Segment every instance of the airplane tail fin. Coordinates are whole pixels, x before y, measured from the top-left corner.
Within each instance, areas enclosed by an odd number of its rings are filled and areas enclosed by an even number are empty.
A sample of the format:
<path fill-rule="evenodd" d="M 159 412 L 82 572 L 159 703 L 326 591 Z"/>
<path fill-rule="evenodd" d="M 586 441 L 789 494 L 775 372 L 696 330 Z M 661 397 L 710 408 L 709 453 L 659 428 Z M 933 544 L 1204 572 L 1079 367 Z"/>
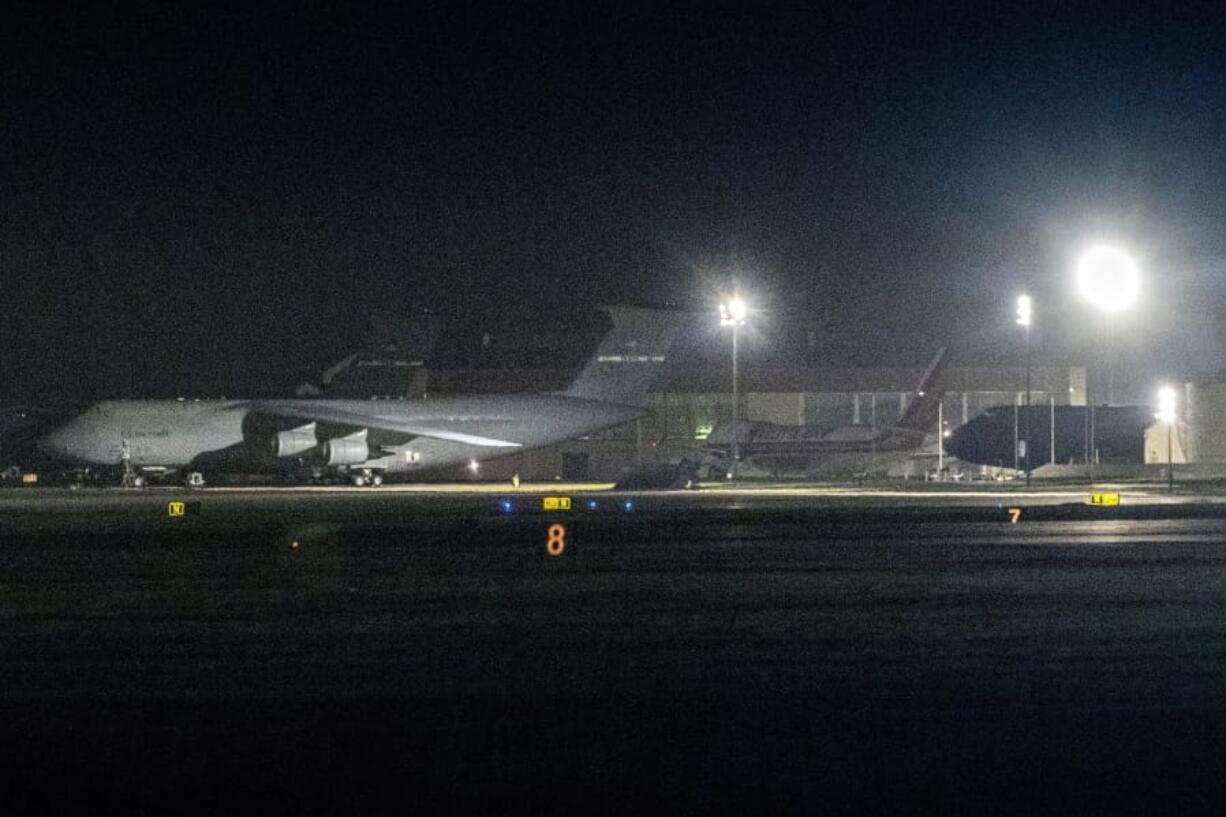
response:
<path fill-rule="evenodd" d="M 618 306 L 602 308 L 612 320 L 612 328 L 600 343 L 596 352 L 564 394 L 568 396 L 631 405 L 643 405 L 651 388 L 667 367 L 670 352 L 685 328 L 685 314 L 677 312 Z"/>
<path fill-rule="evenodd" d="M 925 432 L 929 432 L 938 421 L 939 403 L 945 392 L 944 374 L 946 366 L 948 347 L 941 347 L 925 371 L 916 389 L 916 397 L 908 406 L 901 419 L 896 425 L 901 428 Z"/>

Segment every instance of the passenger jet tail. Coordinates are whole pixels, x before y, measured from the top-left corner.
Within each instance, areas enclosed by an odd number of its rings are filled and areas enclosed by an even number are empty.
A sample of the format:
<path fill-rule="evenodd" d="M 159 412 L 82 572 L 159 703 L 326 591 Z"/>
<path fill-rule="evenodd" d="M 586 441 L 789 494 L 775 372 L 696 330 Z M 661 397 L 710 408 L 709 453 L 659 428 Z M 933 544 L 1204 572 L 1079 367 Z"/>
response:
<path fill-rule="evenodd" d="M 924 373 L 917 387 L 915 399 L 910 403 L 896 427 L 904 429 L 926 432 L 930 431 L 938 422 L 939 404 L 945 393 L 944 373 L 945 373 L 948 348 L 943 346 L 938 351 Z"/>

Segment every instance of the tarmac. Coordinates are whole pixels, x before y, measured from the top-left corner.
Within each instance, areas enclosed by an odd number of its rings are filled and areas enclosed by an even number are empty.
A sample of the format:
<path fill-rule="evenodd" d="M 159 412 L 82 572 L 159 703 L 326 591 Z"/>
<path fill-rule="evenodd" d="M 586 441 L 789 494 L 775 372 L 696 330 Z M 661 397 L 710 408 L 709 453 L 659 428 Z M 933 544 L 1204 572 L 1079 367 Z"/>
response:
<path fill-rule="evenodd" d="M 1120 485 L 1121 505 L 1096 508 L 1085 490 L 856 492 L 825 486 L 623 494 L 583 484 L 510 488 L 145 491 L 21 489 L 0 492 L 0 750 L 12 785 L 0 789 L 4 814 L 63 812 L 84 801 L 91 811 L 256 810 L 266 814 L 316 813 L 745 811 L 1082 813 L 1216 810 L 1226 792 L 1217 763 L 1226 714 L 1226 505 L 1211 497 Z M 544 508 L 551 497 L 571 498 L 571 510 Z"/>
<path fill-rule="evenodd" d="M 745 515 L 762 519 L 781 516 L 851 521 L 904 516 L 935 519 L 1013 520 L 1013 508 L 1026 520 L 1219 517 L 1226 514 L 1226 496 L 1183 485 L 1175 494 L 1156 484 L 1116 483 L 1024 487 L 1007 484 L 958 485 L 925 483 L 859 487 L 842 484 L 701 484 L 690 489 L 665 491 L 616 491 L 611 484 L 550 482 L 513 485 L 502 483 L 407 484 L 367 488 L 344 486 L 149 487 L 140 489 L 20 487 L 0 490 L 0 532 L 91 530 L 100 527 L 181 531 L 207 527 L 242 528 L 296 519 L 370 525 L 403 523 L 408 517 L 440 524 L 553 513 L 558 519 L 603 520 L 620 516 L 637 519 L 661 515 L 677 521 L 693 516 L 701 520 L 736 521 Z M 178 502 L 185 506 L 181 516 L 171 516 L 170 507 Z M 572 503 L 567 510 L 556 511 L 560 499 Z M 1097 501 L 1110 501 L 1111 506 L 1094 506 Z"/>

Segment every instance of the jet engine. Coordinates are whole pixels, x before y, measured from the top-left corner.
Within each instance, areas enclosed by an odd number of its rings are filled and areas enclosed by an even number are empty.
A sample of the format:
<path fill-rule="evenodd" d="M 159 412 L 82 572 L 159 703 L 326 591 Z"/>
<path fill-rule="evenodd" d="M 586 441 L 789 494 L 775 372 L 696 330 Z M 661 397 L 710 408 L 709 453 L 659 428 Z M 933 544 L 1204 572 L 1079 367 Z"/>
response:
<path fill-rule="evenodd" d="M 288 457 L 296 455 L 315 447 L 318 443 L 315 434 L 315 428 L 313 424 L 307 427 L 279 432 L 272 437 L 270 442 L 272 453 L 278 457 Z"/>
<path fill-rule="evenodd" d="M 369 449 L 364 435 L 360 437 L 347 437 L 328 440 L 323 447 L 323 458 L 327 465 L 333 466 L 358 464 L 366 462 L 369 457 Z"/>

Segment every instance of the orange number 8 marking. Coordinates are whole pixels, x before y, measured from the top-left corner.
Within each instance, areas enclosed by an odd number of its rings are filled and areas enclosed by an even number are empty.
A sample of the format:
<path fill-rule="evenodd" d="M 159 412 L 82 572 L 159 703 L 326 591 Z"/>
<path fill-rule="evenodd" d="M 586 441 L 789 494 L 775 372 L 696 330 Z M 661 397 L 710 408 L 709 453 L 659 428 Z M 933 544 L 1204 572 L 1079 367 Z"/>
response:
<path fill-rule="evenodd" d="M 565 527 L 559 523 L 555 523 L 548 528 L 547 551 L 550 556 L 560 556 L 563 552 L 565 548 Z"/>

